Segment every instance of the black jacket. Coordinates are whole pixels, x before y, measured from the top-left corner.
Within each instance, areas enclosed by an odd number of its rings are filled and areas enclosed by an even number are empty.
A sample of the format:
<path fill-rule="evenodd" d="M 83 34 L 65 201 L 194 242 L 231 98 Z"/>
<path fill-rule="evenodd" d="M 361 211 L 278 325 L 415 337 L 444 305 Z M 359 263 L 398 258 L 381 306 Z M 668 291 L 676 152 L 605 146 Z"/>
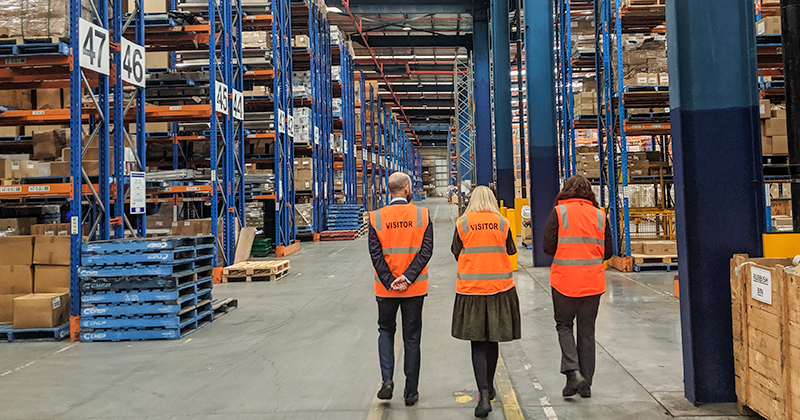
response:
<path fill-rule="evenodd" d="M 553 256 L 556 254 L 558 243 L 558 235 L 559 229 L 558 216 L 555 206 L 549 216 L 546 223 L 543 242 L 543 252 L 547 255 Z M 613 241 L 609 224 L 608 219 L 606 219 L 604 260 L 607 260 L 613 257 Z"/>
<path fill-rule="evenodd" d="M 381 282 L 387 290 L 391 290 L 391 285 L 395 278 L 385 260 L 381 243 L 371 223 L 370 222 L 368 235 L 369 243 L 369 250 L 373 265 Z M 433 226 L 429 216 L 428 226 L 425 232 L 420 251 L 415 257 L 407 269 L 403 273 L 410 283 L 415 282 L 420 273 L 428 263 L 432 256 L 434 243 L 433 236 Z M 406 205 L 407 201 L 398 201 L 389 205 Z"/>

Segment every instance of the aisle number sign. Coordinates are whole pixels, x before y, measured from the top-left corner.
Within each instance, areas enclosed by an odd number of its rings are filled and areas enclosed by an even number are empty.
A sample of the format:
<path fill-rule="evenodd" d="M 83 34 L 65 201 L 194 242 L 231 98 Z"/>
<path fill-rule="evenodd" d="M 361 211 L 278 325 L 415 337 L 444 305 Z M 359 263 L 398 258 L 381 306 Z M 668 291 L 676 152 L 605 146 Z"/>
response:
<path fill-rule="evenodd" d="M 79 23 L 79 32 L 80 46 L 79 63 L 82 68 L 100 73 L 108 76 L 110 72 L 109 37 L 108 30 L 80 18 Z"/>
<path fill-rule="evenodd" d="M 215 84 L 215 101 L 216 111 L 225 115 L 229 115 L 229 93 L 228 86 L 224 83 L 217 81 Z"/>
<path fill-rule="evenodd" d="M 130 179 L 130 214 L 145 214 L 146 204 L 146 183 L 145 172 L 131 172 Z"/>
<path fill-rule="evenodd" d="M 285 111 L 279 108 L 278 113 L 278 133 L 281 134 L 285 133 L 286 129 L 286 122 Z"/>
<path fill-rule="evenodd" d="M 233 118 L 242 121 L 244 120 L 244 97 L 243 93 L 233 89 L 232 92 L 232 104 Z"/>
<path fill-rule="evenodd" d="M 121 72 L 122 80 L 137 86 L 144 88 L 146 83 L 145 76 L 145 48 L 122 37 L 121 43 L 122 51 L 122 67 Z"/>
<path fill-rule="evenodd" d="M 751 267 L 751 295 L 753 299 L 767 304 L 772 306 L 772 285 L 771 272 L 757 267 Z"/>
<path fill-rule="evenodd" d="M 293 138 L 295 134 L 294 129 L 294 119 L 293 115 L 289 115 L 287 119 L 288 129 L 288 135 Z"/>

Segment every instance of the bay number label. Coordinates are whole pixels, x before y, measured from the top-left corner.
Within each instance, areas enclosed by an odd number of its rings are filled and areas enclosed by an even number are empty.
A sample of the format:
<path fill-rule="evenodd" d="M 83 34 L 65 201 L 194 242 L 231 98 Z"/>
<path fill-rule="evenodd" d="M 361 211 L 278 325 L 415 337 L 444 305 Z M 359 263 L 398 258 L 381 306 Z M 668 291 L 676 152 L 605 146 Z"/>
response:
<path fill-rule="evenodd" d="M 228 86 L 221 82 L 217 81 L 215 84 L 215 101 L 216 111 L 226 115 L 230 114 L 229 113 L 229 103 Z"/>
<path fill-rule="evenodd" d="M 772 306 L 772 285 L 771 272 L 757 267 L 751 267 L 751 295 L 753 299 L 767 304 Z"/>
<path fill-rule="evenodd" d="M 79 61 L 80 66 L 85 69 L 94 71 L 105 75 L 109 75 L 110 64 L 109 45 L 109 34 L 107 30 L 80 18 L 79 23 L 80 50 Z"/>
<path fill-rule="evenodd" d="M 121 74 L 123 81 L 127 82 L 140 87 L 145 87 L 145 48 L 122 37 L 121 41 L 122 53 L 122 69 Z"/>
<path fill-rule="evenodd" d="M 232 105 L 233 117 L 238 120 L 243 121 L 244 119 L 244 97 L 243 93 L 233 89 L 232 92 Z"/>

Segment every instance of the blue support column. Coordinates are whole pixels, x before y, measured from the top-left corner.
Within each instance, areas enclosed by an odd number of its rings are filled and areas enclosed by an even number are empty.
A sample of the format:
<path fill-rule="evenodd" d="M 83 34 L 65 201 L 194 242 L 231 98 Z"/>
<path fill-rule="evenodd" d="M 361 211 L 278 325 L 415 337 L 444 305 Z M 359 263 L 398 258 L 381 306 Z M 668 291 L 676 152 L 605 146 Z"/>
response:
<path fill-rule="evenodd" d="M 489 186 L 494 180 L 491 116 L 491 101 L 489 28 L 486 10 L 474 12 L 473 32 L 474 70 L 475 137 L 475 152 L 474 161 L 476 177 L 475 185 Z"/>
<path fill-rule="evenodd" d="M 139 170 L 145 171 L 146 163 L 146 132 L 145 128 L 146 116 L 145 111 L 146 89 L 139 89 L 136 94 L 137 95 L 136 112 L 136 151 L 139 163 Z M 145 45 L 145 28 L 144 13 L 141 0 L 138 3 L 137 16 L 135 23 L 136 43 L 140 45 Z M 146 237 L 146 214 L 137 215 L 138 225 L 138 236 L 143 238 Z M 177 135 L 173 131 L 173 136 Z"/>
<path fill-rule="evenodd" d="M 291 12 L 288 0 L 272 0 L 271 7 L 273 17 L 272 34 L 274 79 L 273 83 L 275 126 L 276 133 L 274 166 L 276 199 L 275 208 L 276 247 L 285 247 L 293 245 L 296 239 L 295 210 L 294 159 L 294 146 L 290 131 L 286 126 L 287 118 L 293 115 L 292 80 L 291 21 Z"/>
<path fill-rule="evenodd" d="M 734 385 L 734 363 L 730 298 L 729 261 L 733 254 L 742 253 L 758 256 L 762 253 L 761 235 L 765 228 L 764 194 L 759 131 L 759 98 L 756 85 L 757 75 L 753 1 L 708 0 L 700 2 L 693 0 L 672 0 L 667 3 L 667 30 L 669 47 L 670 97 L 675 176 L 677 228 L 685 397 L 694 404 L 736 401 Z M 698 37 L 697 28 L 710 35 Z"/>
<path fill-rule="evenodd" d="M 559 189 L 559 156 L 556 123 L 554 67 L 555 61 L 553 48 L 554 42 L 553 0 L 525 0 L 525 23 L 526 67 L 528 107 L 528 118 L 530 177 L 530 198 L 533 246 L 533 262 L 536 267 L 550 266 L 553 258 L 543 253 L 542 242 L 546 221 L 553 208 L 555 198 Z"/>
<path fill-rule="evenodd" d="M 494 103 L 494 126 L 496 150 L 497 178 L 497 198 L 503 201 L 508 208 L 514 208 L 515 188 L 514 159 L 514 146 L 512 132 L 511 86 L 509 8 L 509 0 L 491 0 L 491 7 Z"/>
<path fill-rule="evenodd" d="M 113 107 L 114 111 L 113 120 L 113 154 L 112 165 L 116 190 L 115 201 L 112 209 L 114 218 L 119 218 L 120 222 L 125 216 L 124 208 L 125 204 L 124 151 L 123 139 L 125 126 L 123 111 L 125 102 L 123 98 L 122 65 L 122 55 L 120 51 L 115 51 L 111 53 L 116 72 L 113 76 L 117 79 L 113 87 L 114 97 Z M 111 34 L 114 43 L 121 44 L 123 21 L 121 0 L 113 0 L 111 25 L 112 29 Z M 114 238 L 123 238 L 125 226 L 122 222 L 114 226 Z"/>
<path fill-rule="evenodd" d="M 73 193 L 70 202 L 70 219 L 71 225 L 70 240 L 70 315 L 71 331 L 79 331 L 80 297 L 80 291 L 78 273 L 81 261 L 81 248 L 82 240 L 81 223 L 83 218 L 82 205 L 82 143 L 83 136 L 82 129 L 82 84 L 79 58 L 79 54 L 73 54 L 71 58 L 74 71 L 70 72 L 70 168 L 72 189 Z M 79 33 L 79 20 L 81 12 L 81 0 L 70 0 L 70 46 L 73 51 L 80 51 L 81 45 Z M 78 339 L 74 335 L 71 339 Z"/>

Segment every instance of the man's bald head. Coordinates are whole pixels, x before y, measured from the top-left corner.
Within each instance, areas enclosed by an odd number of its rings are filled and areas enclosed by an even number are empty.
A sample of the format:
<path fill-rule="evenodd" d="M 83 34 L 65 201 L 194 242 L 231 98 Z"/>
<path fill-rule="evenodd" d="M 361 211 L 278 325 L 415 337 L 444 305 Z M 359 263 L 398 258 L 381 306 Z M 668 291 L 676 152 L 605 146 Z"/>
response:
<path fill-rule="evenodd" d="M 406 174 L 402 172 L 396 172 L 391 174 L 388 181 L 388 187 L 390 192 L 393 196 L 404 197 L 404 189 L 411 186 L 411 178 Z"/>

